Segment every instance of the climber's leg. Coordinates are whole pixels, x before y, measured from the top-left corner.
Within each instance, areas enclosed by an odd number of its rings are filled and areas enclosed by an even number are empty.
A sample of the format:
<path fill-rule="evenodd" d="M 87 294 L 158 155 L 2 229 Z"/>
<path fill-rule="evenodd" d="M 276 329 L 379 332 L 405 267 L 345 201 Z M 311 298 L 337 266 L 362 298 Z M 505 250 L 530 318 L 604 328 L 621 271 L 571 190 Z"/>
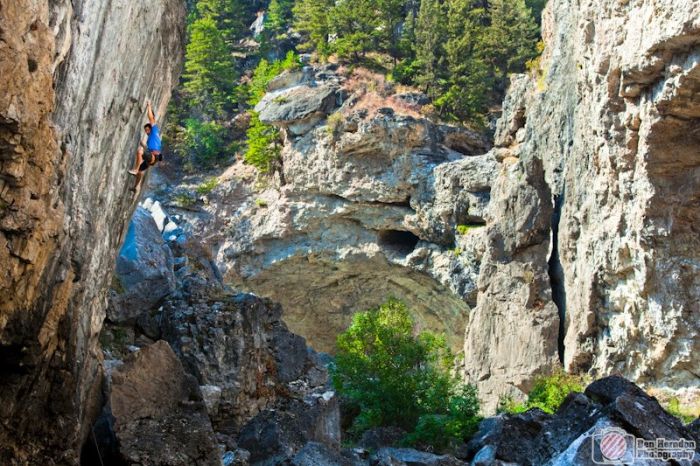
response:
<path fill-rule="evenodd" d="M 144 161 L 143 158 L 144 150 L 142 146 L 139 146 L 136 153 L 135 160 L 134 168 L 130 170 L 129 171 L 130 174 L 137 176 L 139 172 Z"/>

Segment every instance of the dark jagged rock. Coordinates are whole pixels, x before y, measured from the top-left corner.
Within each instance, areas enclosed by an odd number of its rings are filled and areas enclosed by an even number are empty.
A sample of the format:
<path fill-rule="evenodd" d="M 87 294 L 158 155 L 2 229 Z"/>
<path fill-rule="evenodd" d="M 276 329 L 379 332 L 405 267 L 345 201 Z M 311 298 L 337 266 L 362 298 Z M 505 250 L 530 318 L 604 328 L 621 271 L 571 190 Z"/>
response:
<path fill-rule="evenodd" d="M 179 360 L 166 342 L 160 341 L 133 354 L 119 367 L 112 372 L 111 388 L 108 398 L 121 457 L 130 465 L 150 465 L 161 464 L 171 466 L 220 466 L 218 445 L 196 382 L 193 377 L 186 374 Z"/>
<path fill-rule="evenodd" d="M 149 313 L 158 303 L 175 289 L 173 254 L 162 238 L 159 230 L 151 214 L 146 210 L 140 207 L 135 211 L 117 260 L 113 288 L 107 313 L 108 320 L 120 324 L 134 323 L 138 318 Z"/>
<path fill-rule="evenodd" d="M 405 430 L 397 427 L 378 427 L 367 430 L 363 433 L 358 445 L 370 451 L 375 451 L 383 447 L 397 446 L 407 433 Z"/>
<path fill-rule="evenodd" d="M 318 390 L 300 399 L 282 399 L 271 409 L 264 410 L 243 427 L 238 438 L 239 445 L 251 452 L 252 463 L 276 464 L 292 457 L 308 442 L 318 442 L 337 450 L 340 445 L 340 419 L 338 401 L 334 392 Z"/>
<path fill-rule="evenodd" d="M 304 339 L 289 332 L 281 319 L 281 308 L 277 305 L 249 294 L 236 294 L 204 284 L 204 291 L 199 287 L 195 277 L 190 277 L 187 287 L 181 297 L 167 300 L 163 306 L 162 317 L 163 336 L 171 343 L 187 368 L 210 393 L 215 393 L 216 401 L 210 404 L 210 415 L 218 431 L 234 433 L 246 422 L 289 392 L 288 383 L 296 381 L 306 385 L 305 374 L 320 370 L 308 350 Z M 326 377 L 322 375 L 320 383 L 315 376 L 316 383 L 325 384 Z"/>
<path fill-rule="evenodd" d="M 468 464 L 449 455 L 437 455 L 408 448 L 382 448 L 372 457 L 371 461 L 374 466 L 466 466 Z"/>
<path fill-rule="evenodd" d="M 619 376 L 612 376 L 594 382 L 586 389 L 585 394 L 575 393 L 569 395 L 554 415 L 548 415 L 537 409 L 518 415 L 502 415 L 485 419 L 481 424 L 478 432 L 466 446 L 464 457 L 481 466 L 492 466 L 502 462 L 536 466 L 547 464 L 557 465 L 582 464 L 592 464 L 594 455 L 598 454 L 597 445 L 591 445 L 597 434 L 605 433 L 605 429 L 617 428 L 626 435 L 652 440 L 657 438 L 694 440 L 696 434 L 692 424 L 684 427 L 679 420 L 661 408 L 657 400 L 632 383 Z M 695 461 L 700 461 L 699 449 L 695 454 Z"/>

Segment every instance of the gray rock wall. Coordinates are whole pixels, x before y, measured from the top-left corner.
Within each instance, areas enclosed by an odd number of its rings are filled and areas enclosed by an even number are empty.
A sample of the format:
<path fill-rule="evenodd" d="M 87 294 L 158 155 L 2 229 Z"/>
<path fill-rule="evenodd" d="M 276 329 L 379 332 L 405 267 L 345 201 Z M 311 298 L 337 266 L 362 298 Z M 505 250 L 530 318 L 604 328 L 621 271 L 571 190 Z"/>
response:
<path fill-rule="evenodd" d="M 481 271 L 478 304 L 471 316 L 465 344 L 468 377 L 479 384 L 492 409 L 499 394 L 527 390 L 533 374 L 550 369 L 558 357 L 567 370 L 600 376 L 618 372 L 641 384 L 675 387 L 700 387 L 698 351 L 700 313 L 698 205 L 700 166 L 700 101 L 697 94 L 700 72 L 700 6 L 697 2 L 634 0 L 616 2 L 553 0 L 545 11 L 543 26 L 546 45 L 537 76 L 514 78 L 496 138 L 497 152 L 507 163 L 497 183 L 509 206 L 493 201 L 489 215 L 489 236 L 500 235 L 506 243 L 489 241 Z M 542 206 L 540 221 L 551 215 L 549 236 L 536 224 L 521 223 L 509 213 L 532 209 L 534 205 Z M 507 243 L 531 234 L 534 241 L 514 255 L 507 254 Z M 519 177 L 512 175 L 539 164 L 545 168 L 541 176 Z M 534 269 L 534 283 L 522 278 L 522 269 Z M 497 278 L 492 273 L 507 266 L 516 269 Z M 533 197 L 519 195 L 533 190 L 538 194 Z M 519 325 L 502 325 L 505 320 Z"/>
<path fill-rule="evenodd" d="M 101 356 L 96 344 L 106 305 L 106 293 L 114 264 L 114 259 L 136 200 L 128 190 L 132 182 L 126 170 L 132 162 L 144 118 L 144 101 L 149 96 L 162 117 L 182 63 L 184 7 L 178 0 L 134 1 L 4 1 L 0 2 L 0 67 L 3 80 L 0 107 L 0 265 L 5 272 L 0 280 L 0 373 L 0 461 L 4 464 L 75 464 L 91 419 L 99 408 L 98 362 Z"/>

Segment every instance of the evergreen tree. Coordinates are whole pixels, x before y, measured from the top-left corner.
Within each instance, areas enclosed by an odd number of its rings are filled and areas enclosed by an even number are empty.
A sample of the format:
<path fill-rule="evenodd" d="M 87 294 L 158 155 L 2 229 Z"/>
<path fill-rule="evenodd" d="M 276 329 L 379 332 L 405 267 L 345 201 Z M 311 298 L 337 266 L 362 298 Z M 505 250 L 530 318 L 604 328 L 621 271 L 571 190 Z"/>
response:
<path fill-rule="evenodd" d="M 382 49 L 388 52 L 394 60 L 395 65 L 397 60 L 401 56 L 401 52 L 400 41 L 402 37 L 402 24 L 406 18 L 406 0 L 378 0 L 377 4 L 382 24 L 380 29 L 381 31 Z"/>
<path fill-rule="evenodd" d="M 331 11 L 330 19 L 331 29 L 336 36 L 331 49 L 342 58 L 351 58 L 355 61 L 359 61 L 368 51 L 377 49 L 376 45 L 381 34 L 380 30 L 381 22 L 381 12 L 378 7 L 376 0 L 340 0 Z"/>
<path fill-rule="evenodd" d="M 443 46 L 446 39 L 445 17 L 443 6 L 439 0 L 421 0 L 420 8 L 416 22 L 415 34 L 416 38 L 416 58 L 420 71 L 415 81 L 426 92 L 433 97 L 437 97 L 439 90 L 439 82 L 444 70 L 444 51 Z"/>
<path fill-rule="evenodd" d="M 274 38 L 283 34 L 287 31 L 291 20 L 293 1 L 289 0 L 271 0 L 267 12 L 265 23 L 265 28 L 269 33 L 270 37 Z"/>
<path fill-rule="evenodd" d="M 544 7 L 546 6 L 547 0 L 526 0 L 526 4 L 531 10 L 532 15 L 539 27 L 541 23 L 541 18 Z"/>
<path fill-rule="evenodd" d="M 507 84 L 507 75 L 514 72 L 523 71 L 526 62 L 537 55 L 536 45 L 539 34 L 537 25 L 531 13 L 524 0 L 491 0 L 491 7 L 489 11 L 490 24 L 484 31 L 482 46 L 481 58 L 489 64 L 494 81 L 494 89 L 500 95 L 504 94 Z"/>
<path fill-rule="evenodd" d="M 249 4 L 243 0 L 198 0 L 196 7 L 197 18 L 211 17 L 216 21 L 217 27 L 222 33 L 227 44 L 231 46 L 244 36 L 248 31 L 248 20 L 252 18 L 252 11 Z"/>
<path fill-rule="evenodd" d="M 474 0 L 449 0 L 448 7 L 447 39 L 445 43 L 446 65 L 446 78 L 443 91 L 435 103 L 443 117 L 458 120 L 468 119 L 475 122 L 479 122 L 489 97 L 489 90 L 491 86 L 491 80 L 488 66 L 481 58 L 481 43 L 483 39 L 484 24 L 488 23 L 488 11 L 482 3 Z"/>
<path fill-rule="evenodd" d="M 333 9 L 335 4 L 334 0 L 297 0 L 293 8 L 294 22 L 294 28 L 304 37 L 304 41 L 298 46 L 298 50 L 307 51 L 315 50 L 322 57 L 327 57 L 330 53 L 330 49 L 328 41 L 331 31 L 330 26 L 329 13 Z"/>
<path fill-rule="evenodd" d="M 215 20 L 209 16 L 205 16 L 194 21 L 189 28 L 189 41 L 186 48 L 186 55 L 184 79 L 184 89 L 190 100 L 191 106 L 198 107 L 200 111 L 211 116 L 221 115 L 231 101 L 235 86 L 236 78 L 233 58 L 225 41 L 223 33 L 219 29 Z"/>

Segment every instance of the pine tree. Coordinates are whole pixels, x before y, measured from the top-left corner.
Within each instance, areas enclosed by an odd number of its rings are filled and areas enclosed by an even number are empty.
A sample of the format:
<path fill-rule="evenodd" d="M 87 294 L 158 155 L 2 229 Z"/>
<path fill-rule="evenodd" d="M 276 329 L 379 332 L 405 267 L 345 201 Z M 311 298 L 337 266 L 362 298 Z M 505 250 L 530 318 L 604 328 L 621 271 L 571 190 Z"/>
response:
<path fill-rule="evenodd" d="M 446 39 L 445 17 L 443 7 L 439 0 L 421 0 L 420 8 L 416 22 L 416 29 L 415 33 L 416 39 L 416 58 L 420 70 L 415 82 L 425 90 L 431 96 L 436 97 L 439 90 L 439 82 L 444 69 L 444 51 L 443 46 Z"/>
<path fill-rule="evenodd" d="M 481 58 L 490 65 L 494 81 L 495 90 L 500 94 L 505 92 L 508 74 L 524 70 L 525 63 L 537 55 L 536 45 L 539 34 L 537 25 L 531 13 L 524 0 L 491 0 L 491 7 L 489 11 L 490 25 L 485 29 L 483 37 Z"/>
<path fill-rule="evenodd" d="M 401 56 L 400 42 L 402 34 L 402 25 L 406 17 L 406 0 L 378 0 L 377 5 L 380 13 L 381 25 L 380 29 L 381 31 L 382 49 L 388 52 L 394 60 L 395 65 L 397 60 Z"/>
<path fill-rule="evenodd" d="M 209 16 L 205 16 L 194 21 L 189 28 L 189 41 L 186 48 L 186 55 L 184 79 L 184 88 L 190 99 L 192 106 L 199 107 L 200 111 L 211 116 L 221 115 L 231 100 L 235 86 L 236 78 L 234 63 L 223 34 L 219 29 L 215 20 Z"/>
<path fill-rule="evenodd" d="M 293 1 L 287 0 L 271 0 L 267 12 L 265 23 L 266 30 L 270 31 L 270 36 L 274 37 L 282 35 L 288 29 L 292 14 Z"/>
<path fill-rule="evenodd" d="M 298 46 L 298 50 L 307 51 L 315 50 L 321 57 L 325 57 L 330 54 L 330 49 L 328 41 L 330 33 L 329 13 L 333 9 L 335 4 L 334 0 L 297 0 L 293 8 L 294 22 L 294 28 L 303 35 L 304 41 Z"/>
<path fill-rule="evenodd" d="M 544 7 L 546 6 L 547 0 L 526 0 L 526 4 L 531 10 L 532 16 L 535 20 L 539 27 L 541 23 L 541 18 Z"/>
<path fill-rule="evenodd" d="M 368 51 L 377 49 L 376 45 L 381 34 L 380 29 L 382 18 L 376 0 L 340 0 L 330 12 L 330 23 L 332 32 L 337 36 L 332 45 L 332 50 L 342 58 L 351 58 L 356 62 L 363 58 Z"/>
<path fill-rule="evenodd" d="M 491 83 L 488 66 L 480 57 L 481 53 L 480 49 L 484 28 L 488 21 L 488 12 L 483 4 L 474 0 L 448 0 L 448 6 L 447 39 L 445 43 L 446 67 L 446 76 L 443 90 L 435 103 L 443 117 L 458 120 L 468 119 L 475 123 L 480 121 L 489 97 L 489 91 Z"/>
<path fill-rule="evenodd" d="M 252 15 L 252 11 L 246 0 L 198 0 L 196 7 L 197 18 L 209 17 L 214 19 L 217 23 L 217 27 L 222 33 L 226 42 L 230 47 L 234 44 L 246 34 L 248 30 L 248 20 Z"/>

